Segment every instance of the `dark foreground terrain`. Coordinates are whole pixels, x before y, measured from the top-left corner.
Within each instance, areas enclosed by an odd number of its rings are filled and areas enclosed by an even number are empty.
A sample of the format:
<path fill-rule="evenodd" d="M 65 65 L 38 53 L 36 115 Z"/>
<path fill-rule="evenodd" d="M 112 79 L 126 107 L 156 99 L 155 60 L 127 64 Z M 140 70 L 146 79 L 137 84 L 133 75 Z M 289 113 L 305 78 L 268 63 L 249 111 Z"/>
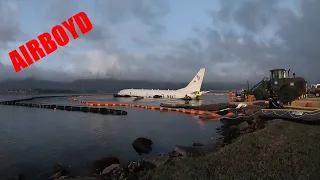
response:
<path fill-rule="evenodd" d="M 197 158 L 187 158 L 169 166 L 163 166 L 156 169 L 152 179 L 159 180 L 165 179 L 186 180 L 197 179 L 201 180 L 212 179 L 286 179 L 290 180 L 295 179 L 319 179 L 320 175 L 320 127 L 295 123 L 279 120 L 272 120 L 267 123 L 266 128 L 252 133 L 241 136 L 233 143 L 223 148 L 219 151 L 215 153 L 210 153 L 204 156 Z"/>

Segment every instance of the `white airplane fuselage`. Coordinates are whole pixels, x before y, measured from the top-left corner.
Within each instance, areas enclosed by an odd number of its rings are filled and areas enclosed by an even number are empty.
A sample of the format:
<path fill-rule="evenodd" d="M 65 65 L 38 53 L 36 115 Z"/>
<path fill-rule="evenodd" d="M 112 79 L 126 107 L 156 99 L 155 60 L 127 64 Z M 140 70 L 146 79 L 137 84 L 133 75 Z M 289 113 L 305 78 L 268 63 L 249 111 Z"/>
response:
<path fill-rule="evenodd" d="M 205 70 L 203 67 L 190 82 L 186 87 L 176 90 L 163 90 L 143 89 L 125 89 L 118 92 L 117 95 L 124 96 L 138 97 L 151 98 L 157 98 L 176 99 L 182 99 L 186 98 L 191 99 L 189 98 L 194 99 L 208 92 L 208 91 L 203 92 L 200 90 L 201 88 L 202 83 L 205 71 Z"/>
<path fill-rule="evenodd" d="M 185 98 L 186 95 L 192 98 L 196 98 L 196 93 L 192 94 L 193 92 L 188 91 L 170 90 L 160 90 L 142 89 L 123 89 L 125 90 L 121 90 L 118 94 L 123 96 L 126 95 L 133 96 L 150 98 L 154 98 L 154 96 L 161 96 L 161 98 L 172 99 L 180 99 Z"/>

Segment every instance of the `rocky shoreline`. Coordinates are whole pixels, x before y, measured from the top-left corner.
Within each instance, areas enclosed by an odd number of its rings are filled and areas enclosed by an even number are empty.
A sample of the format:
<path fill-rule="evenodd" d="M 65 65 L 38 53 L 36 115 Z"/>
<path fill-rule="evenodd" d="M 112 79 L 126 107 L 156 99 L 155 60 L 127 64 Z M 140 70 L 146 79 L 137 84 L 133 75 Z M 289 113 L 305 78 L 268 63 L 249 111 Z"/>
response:
<path fill-rule="evenodd" d="M 217 139 L 214 143 L 205 144 L 195 143 L 191 146 L 175 146 L 171 152 L 147 159 L 143 159 L 126 164 L 121 164 L 119 159 L 116 157 L 107 157 L 93 162 L 93 166 L 94 172 L 89 176 L 84 177 L 68 176 L 68 171 L 60 165 L 55 165 L 53 169 L 53 175 L 49 179 L 56 180 L 70 179 L 77 180 L 147 180 L 152 179 L 152 175 L 155 169 L 164 166 L 169 166 L 183 159 L 190 157 L 197 157 L 202 156 L 208 153 L 212 153 L 218 151 L 225 146 L 231 143 L 235 139 L 242 135 L 254 132 L 265 127 L 266 121 L 260 119 L 254 114 L 262 108 L 258 106 L 247 106 L 249 107 L 238 109 L 233 109 L 229 111 L 237 111 L 237 113 L 242 113 L 248 117 L 243 118 L 231 119 L 221 119 L 222 124 L 221 127 L 217 128 L 217 132 L 223 136 Z M 143 139 L 149 143 L 146 144 L 152 146 L 152 141 L 147 139 Z M 143 151 L 151 151 L 147 145 Z M 142 139 L 144 138 L 138 138 L 137 140 Z M 135 148 L 138 153 L 139 150 Z"/>

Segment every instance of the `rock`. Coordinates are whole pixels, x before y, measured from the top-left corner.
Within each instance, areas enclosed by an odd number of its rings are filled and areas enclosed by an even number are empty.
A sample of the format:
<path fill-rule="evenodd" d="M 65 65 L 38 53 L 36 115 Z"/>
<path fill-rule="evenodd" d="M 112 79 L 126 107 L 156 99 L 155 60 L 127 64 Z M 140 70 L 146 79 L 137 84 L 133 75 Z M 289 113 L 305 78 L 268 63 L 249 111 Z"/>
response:
<path fill-rule="evenodd" d="M 94 177 L 77 177 L 75 178 L 69 178 L 72 180 L 100 180 Z"/>
<path fill-rule="evenodd" d="M 220 133 L 223 137 L 223 141 L 226 145 L 227 144 L 231 143 L 232 140 L 238 137 L 239 137 L 240 133 L 240 132 L 237 126 L 233 125 L 234 126 L 230 126 L 230 127 L 225 129 Z"/>
<path fill-rule="evenodd" d="M 170 163 L 173 164 L 181 160 L 187 158 L 184 156 L 178 156 L 180 157 L 175 157 L 171 159 Z"/>
<path fill-rule="evenodd" d="M 21 174 L 17 174 L 19 175 L 14 176 L 14 180 L 23 180 L 24 178 L 25 177 Z"/>
<path fill-rule="evenodd" d="M 150 170 L 156 168 L 156 165 L 145 159 L 141 162 L 142 169 L 145 170 Z"/>
<path fill-rule="evenodd" d="M 142 176 L 142 178 L 141 176 L 139 180 L 151 180 L 152 179 L 152 175 L 150 174 L 146 174 Z"/>
<path fill-rule="evenodd" d="M 57 179 L 58 180 L 72 179 L 69 177 L 69 176 L 62 176 Z"/>
<path fill-rule="evenodd" d="M 256 124 L 258 120 L 255 118 L 252 120 L 252 124 Z"/>
<path fill-rule="evenodd" d="M 235 125 L 233 125 L 229 127 L 229 130 L 232 131 L 238 130 L 238 127 Z"/>
<path fill-rule="evenodd" d="M 177 157 L 181 155 L 179 152 L 175 151 L 172 151 L 168 153 L 169 157 L 172 158 Z"/>
<path fill-rule="evenodd" d="M 240 130 L 238 131 L 243 131 L 247 129 L 249 125 L 248 122 L 243 122 L 238 125 L 237 124 L 237 128 Z"/>
<path fill-rule="evenodd" d="M 168 156 L 158 156 L 156 157 L 155 157 L 148 159 L 149 162 L 153 164 L 157 167 L 159 167 L 166 164 L 171 161 L 171 158 Z"/>
<path fill-rule="evenodd" d="M 98 179 L 103 179 L 104 178 L 103 175 L 95 173 L 94 172 L 92 176 Z"/>
<path fill-rule="evenodd" d="M 152 151 L 152 146 L 153 142 L 149 139 L 141 137 L 137 139 L 132 143 L 132 145 L 135 150 L 139 155 L 143 154 L 147 154 Z"/>
<path fill-rule="evenodd" d="M 137 172 L 136 171 L 138 166 L 136 162 L 133 162 L 129 164 L 128 167 L 129 173 Z"/>
<path fill-rule="evenodd" d="M 193 147 L 187 147 L 179 146 L 175 146 L 174 149 L 176 151 L 183 155 L 183 156 L 187 157 L 194 156 L 198 156 L 202 154 L 200 152 L 197 148 Z"/>
<path fill-rule="evenodd" d="M 193 146 L 205 146 L 203 144 L 199 143 L 193 143 Z"/>
<path fill-rule="evenodd" d="M 219 147 L 223 147 L 224 145 L 223 139 L 217 139 L 215 143 L 215 145 Z"/>
<path fill-rule="evenodd" d="M 127 180 L 139 180 L 139 178 L 137 174 L 135 173 L 130 174 L 127 178 Z"/>
<path fill-rule="evenodd" d="M 121 175 L 124 175 L 122 176 L 127 177 L 129 174 L 129 170 L 128 166 L 126 166 L 122 168 L 121 171 Z"/>
<path fill-rule="evenodd" d="M 62 173 L 60 172 L 55 173 L 53 176 L 49 177 L 52 179 L 57 179 L 61 177 L 62 175 Z"/>
<path fill-rule="evenodd" d="M 218 139 L 215 143 L 210 143 L 203 146 L 203 151 L 206 153 L 211 152 L 215 152 L 221 149 L 225 144 L 223 140 L 222 139 Z"/>
<path fill-rule="evenodd" d="M 101 159 L 93 162 L 93 165 L 95 172 L 99 173 L 104 169 L 109 166 L 113 164 L 118 164 L 120 163 L 118 159 L 119 158 L 113 157 L 108 157 Z"/>
<path fill-rule="evenodd" d="M 127 166 L 127 167 L 129 171 L 129 173 L 137 173 L 145 170 L 149 170 L 155 168 L 156 166 L 156 165 L 147 160 L 143 159 L 142 161 L 132 162 Z M 154 158 L 158 158 L 161 156 L 157 156 Z"/>
<path fill-rule="evenodd" d="M 111 173 L 111 172 L 121 166 L 118 164 L 113 164 L 109 166 L 103 169 L 105 170 L 102 171 L 102 175 L 106 175 Z"/>
<path fill-rule="evenodd" d="M 55 166 L 54 164 L 53 170 L 53 174 L 57 174 L 59 171 L 61 174 L 61 176 L 63 176 L 67 174 L 68 173 L 66 169 L 66 167 L 65 169 L 62 165 L 56 164 Z"/>

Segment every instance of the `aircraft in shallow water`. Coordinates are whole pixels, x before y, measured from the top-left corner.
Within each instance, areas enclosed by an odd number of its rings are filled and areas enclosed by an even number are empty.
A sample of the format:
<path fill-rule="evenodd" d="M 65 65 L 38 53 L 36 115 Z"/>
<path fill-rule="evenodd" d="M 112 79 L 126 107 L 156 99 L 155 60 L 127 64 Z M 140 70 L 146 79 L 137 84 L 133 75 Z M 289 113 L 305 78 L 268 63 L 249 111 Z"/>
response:
<path fill-rule="evenodd" d="M 190 82 L 186 87 L 176 90 L 163 90 L 143 89 L 125 89 L 118 92 L 114 97 L 136 97 L 153 98 L 157 98 L 176 99 L 182 99 L 187 100 L 196 99 L 200 97 L 202 95 L 209 92 L 210 91 L 201 91 L 202 82 L 204 77 L 205 71 L 203 67 Z"/>

